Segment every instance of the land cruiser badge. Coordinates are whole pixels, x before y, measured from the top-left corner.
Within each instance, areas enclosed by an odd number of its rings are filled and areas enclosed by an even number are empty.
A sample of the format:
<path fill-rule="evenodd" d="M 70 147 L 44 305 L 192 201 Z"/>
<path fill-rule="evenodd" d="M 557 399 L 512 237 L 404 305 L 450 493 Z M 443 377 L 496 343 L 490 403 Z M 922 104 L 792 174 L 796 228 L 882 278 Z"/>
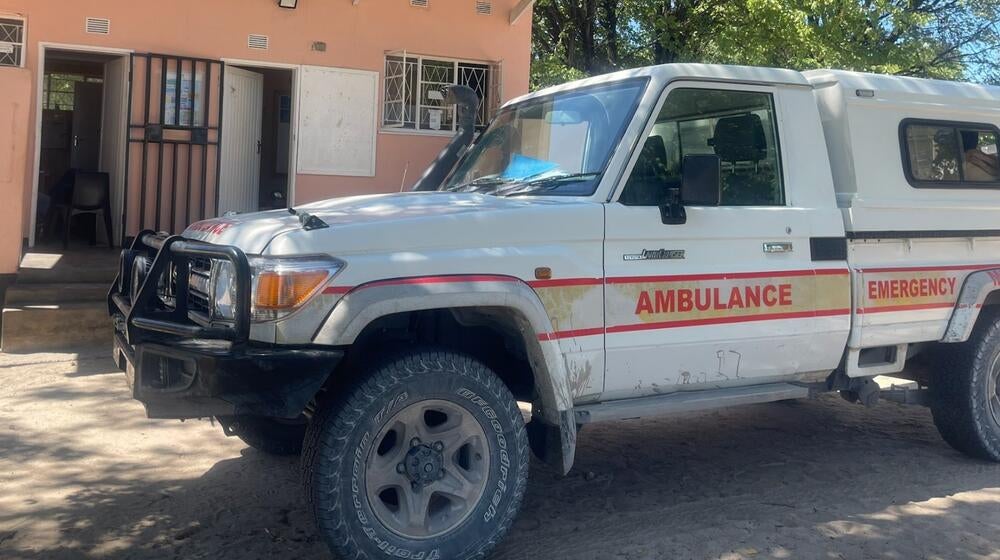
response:
<path fill-rule="evenodd" d="M 685 250 L 674 250 L 660 249 L 652 250 L 644 249 L 640 254 L 623 254 L 623 260 L 627 261 L 650 260 L 666 260 L 685 259 Z"/>

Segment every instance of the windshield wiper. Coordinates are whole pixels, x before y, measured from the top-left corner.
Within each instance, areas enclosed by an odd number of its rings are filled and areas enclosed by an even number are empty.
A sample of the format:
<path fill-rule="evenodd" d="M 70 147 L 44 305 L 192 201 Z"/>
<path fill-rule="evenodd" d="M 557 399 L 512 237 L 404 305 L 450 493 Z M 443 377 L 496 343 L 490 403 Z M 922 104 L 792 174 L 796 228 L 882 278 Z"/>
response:
<path fill-rule="evenodd" d="M 524 182 L 518 182 L 505 189 L 497 189 L 496 196 L 515 196 L 540 192 L 541 191 L 551 190 L 568 183 L 578 182 L 597 177 L 599 172 L 581 172 L 545 177 Z"/>
<path fill-rule="evenodd" d="M 511 182 L 511 180 L 502 178 L 498 176 L 494 175 L 492 176 L 486 176 L 475 179 L 459 185 L 448 187 L 445 190 L 452 192 L 477 192 L 486 190 L 491 187 L 496 187 L 500 185 L 506 184 Z"/>

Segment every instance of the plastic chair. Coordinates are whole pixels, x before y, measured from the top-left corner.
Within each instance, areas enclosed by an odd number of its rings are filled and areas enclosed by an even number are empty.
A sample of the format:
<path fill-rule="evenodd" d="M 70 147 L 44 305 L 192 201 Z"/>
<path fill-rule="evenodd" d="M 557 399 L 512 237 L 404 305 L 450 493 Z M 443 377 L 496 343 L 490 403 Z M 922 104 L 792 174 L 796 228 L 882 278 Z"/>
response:
<path fill-rule="evenodd" d="M 91 236 L 91 245 L 96 245 L 97 213 L 102 215 L 110 248 L 114 247 L 110 205 L 110 178 L 108 173 L 100 172 L 82 172 L 78 171 L 75 176 L 72 192 L 69 202 L 60 204 L 62 213 L 64 230 L 63 239 L 63 248 L 68 248 L 71 219 L 75 216 L 92 213 L 95 217 L 95 228 Z"/>

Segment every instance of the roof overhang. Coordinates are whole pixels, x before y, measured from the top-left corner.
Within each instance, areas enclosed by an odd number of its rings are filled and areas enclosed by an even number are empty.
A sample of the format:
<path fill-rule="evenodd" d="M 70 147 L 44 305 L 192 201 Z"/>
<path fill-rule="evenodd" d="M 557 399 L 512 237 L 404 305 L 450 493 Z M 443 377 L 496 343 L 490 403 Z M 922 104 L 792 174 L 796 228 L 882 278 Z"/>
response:
<path fill-rule="evenodd" d="M 532 7 L 536 0 L 520 0 L 511 10 L 509 18 L 510 25 L 514 25 L 527 10 Z"/>

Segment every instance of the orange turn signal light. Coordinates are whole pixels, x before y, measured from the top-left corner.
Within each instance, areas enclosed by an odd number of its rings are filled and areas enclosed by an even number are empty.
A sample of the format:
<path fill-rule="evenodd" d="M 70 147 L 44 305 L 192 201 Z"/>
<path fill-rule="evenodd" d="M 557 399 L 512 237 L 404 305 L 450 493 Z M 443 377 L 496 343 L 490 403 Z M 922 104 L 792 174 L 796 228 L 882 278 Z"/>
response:
<path fill-rule="evenodd" d="M 324 270 L 307 270 L 305 271 L 263 271 L 259 273 L 254 305 L 257 309 L 262 310 L 293 309 L 304 303 L 327 278 L 330 274 Z"/>

